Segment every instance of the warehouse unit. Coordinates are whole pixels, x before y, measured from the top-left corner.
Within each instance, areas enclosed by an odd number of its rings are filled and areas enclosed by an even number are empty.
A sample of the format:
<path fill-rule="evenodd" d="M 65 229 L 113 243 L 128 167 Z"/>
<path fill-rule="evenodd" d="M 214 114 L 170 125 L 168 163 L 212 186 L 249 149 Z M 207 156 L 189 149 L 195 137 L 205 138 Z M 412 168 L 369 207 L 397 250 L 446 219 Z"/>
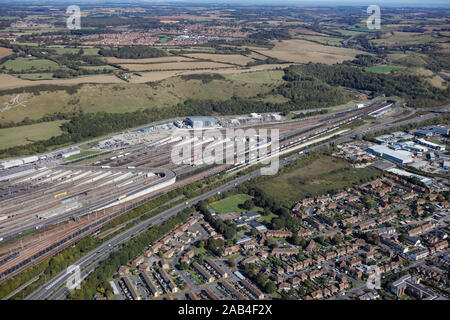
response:
<path fill-rule="evenodd" d="M 423 139 L 417 139 L 417 143 L 421 145 L 425 146 L 431 149 L 439 151 L 445 151 L 445 146 L 440 145 L 427 141 Z"/>
<path fill-rule="evenodd" d="M 386 146 L 382 145 L 375 145 L 368 148 L 367 151 L 377 156 L 384 157 L 399 163 L 404 164 L 413 162 L 412 155 L 410 152 L 401 150 L 397 151 L 393 150 Z"/>
<path fill-rule="evenodd" d="M 434 132 L 438 134 L 445 135 L 449 135 L 450 133 L 450 127 L 438 126 L 432 126 L 430 129 Z"/>

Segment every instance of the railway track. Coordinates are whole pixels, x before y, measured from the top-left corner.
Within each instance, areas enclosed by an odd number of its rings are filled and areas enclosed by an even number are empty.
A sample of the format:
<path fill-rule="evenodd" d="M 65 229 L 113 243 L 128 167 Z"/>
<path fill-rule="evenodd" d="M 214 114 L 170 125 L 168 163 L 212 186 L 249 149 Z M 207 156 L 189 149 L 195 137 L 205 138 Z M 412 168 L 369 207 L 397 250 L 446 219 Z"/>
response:
<path fill-rule="evenodd" d="M 60 217 L 53 223 L 58 223 L 77 216 L 78 221 L 66 230 L 56 230 L 52 229 L 51 234 L 46 240 L 34 238 L 34 242 L 30 241 L 26 249 L 20 252 L 19 256 L 14 259 L 10 260 L 0 267 L 0 277 L 6 278 L 7 277 L 39 258 L 53 254 L 57 248 L 61 248 L 67 244 L 83 237 L 86 233 L 93 232 L 101 225 L 121 214 L 152 198 L 143 196 L 128 204 L 119 204 L 103 211 L 104 216 L 100 219 L 97 215 L 99 221 L 95 221 L 86 220 L 85 216 L 87 212 L 79 212 L 75 215 L 69 215 Z M 319 120 L 298 122 L 292 122 L 283 127 L 283 144 L 288 145 L 296 143 L 303 139 L 311 138 L 319 134 L 338 127 L 343 124 L 350 122 L 381 107 L 382 106 L 372 106 L 342 114 Z M 159 192 L 164 192 L 180 186 L 188 184 L 208 176 L 214 175 L 230 168 L 232 165 L 222 165 L 191 176 L 171 186 L 162 188 Z M 151 163 L 156 159 L 162 159 L 168 156 L 168 154 L 162 154 L 160 155 L 153 155 L 146 159 L 127 163 L 136 164 L 140 166 Z M 173 171 L 163 168 L 158 168 L 165 177 L 167 172 L 174 175 Z M 92 170 L 91 166 L 87 167 L 70 167 L 71 170 L 84 169 Z M 303 126 L 307 123 L 310 127 L 306 129 L 298 131 L 300 122 Z M 106 170 L 122 171 L 125 170 L 124 168 L 112 167 Z M 265 129 L 276 128 L 276 124 L 268 126 L 260 126 Z M 136 170 L 147 170 L 142 168 L 136 168 Z M 97 205 L 98 208 L 107 201 Z M 150 155 L 143 152 L 139 154 Z M 97 195 L 102 196 L 102 192 Z"/>

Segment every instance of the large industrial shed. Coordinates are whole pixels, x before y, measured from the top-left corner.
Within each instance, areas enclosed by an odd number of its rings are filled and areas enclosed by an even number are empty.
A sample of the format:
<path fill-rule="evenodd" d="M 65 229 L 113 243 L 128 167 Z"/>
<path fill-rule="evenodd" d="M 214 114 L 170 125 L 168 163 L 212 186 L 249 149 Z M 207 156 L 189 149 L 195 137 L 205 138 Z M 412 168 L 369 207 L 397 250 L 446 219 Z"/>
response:
<path fill-rule="evenodd" d="M 220 127 L 220 125 L 218 121 L 213 117 L 205 116 L 193 116 L 186 118 L 184 121 L 185 125 L 189 126 L 193 128 L 213 128 Z"/>
<path fill-rule="evenodd" d="M 379 156 L 387 158 L 399 163 L 404 164 L 413 162 L 412 155 L 410 152 L 401 150 L 397 151 L 395 151 L 383 145 L 375 145 L 373 146 L 368 148 L 368 151 L 377 156 Z"/>

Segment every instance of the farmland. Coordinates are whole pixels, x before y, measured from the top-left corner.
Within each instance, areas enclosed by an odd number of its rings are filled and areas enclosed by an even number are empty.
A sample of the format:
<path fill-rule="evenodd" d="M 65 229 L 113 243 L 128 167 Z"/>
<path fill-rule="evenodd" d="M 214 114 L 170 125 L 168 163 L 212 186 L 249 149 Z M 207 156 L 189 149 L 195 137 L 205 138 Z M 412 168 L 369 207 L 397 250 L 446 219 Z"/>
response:
<path fill-rule="evenodd" d="M 339 38 L 326 36 L 308 35 L 301 35 L 297 36 L 297 38 L 305 40 L 309 40 L 314 42 L 318 42 L 322 44 L 332 46 L 341 47 L 343 39 Z"/>
<path fill-rule="evenodd" d="M 205 69 L 226 68 L 230 68 L 231 66 L 224 64 L 213 62 L 171 62 L 167 63 L 147 64 L 120 64 L 120 67 L 132 71 L 149 71 L 170 70 L 186 70 Z"/>
<path fill-rule="evenodd" d="M 7 56 L 11 55 L 13 52 L 12 50 L 8 48 L 0 47 L 0 59 Z"/>
<path fill-rule="evenodd" d="M 225 63 L 233 64 L 243 66 L 250 62 L 254 61 L 254 60 L 241 55 L 237 55 L 205 54 L 188 54 L 187 56 L 198 59 L 204 59 L 214 61 L 214 62 Z"/>
<path fill-rule="evenodd" d="M 332 47 L 319 44 L 304 40 L 287 40 L 275 44 L 274 48 L 270 50 L 259 51 L 268 56 L 276 58 L 284 61 L 288 61 L 298 63 L 318 62 L 320 63 L 333 64 L 335 63 L 353 59 L 357 54 L 361 54 L 363 52 L 353 49 Z"/>
<path fill-rule="evenodd" d="M 173 56 L 169 56 L 167 57 L 150 58 L 138 59 L 124 59 L 112 57 L 107 57 L 103 59 L 108 63 L 121 64 L 127 64 L 133 63 L 146 64 L 175 62 L 194 61 L 194 59 L 191 59 L 187 57 Z"/>

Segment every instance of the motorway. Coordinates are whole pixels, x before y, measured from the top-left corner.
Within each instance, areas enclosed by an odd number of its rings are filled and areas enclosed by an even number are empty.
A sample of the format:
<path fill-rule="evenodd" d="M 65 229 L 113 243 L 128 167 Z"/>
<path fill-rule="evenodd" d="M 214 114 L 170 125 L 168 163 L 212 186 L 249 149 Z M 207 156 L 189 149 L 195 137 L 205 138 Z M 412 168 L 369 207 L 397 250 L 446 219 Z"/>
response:
<path fill-rule="evenodd" d="M 243 176 L 235 179 L 219 187 L 190 200 L 188 204 L 180 204 L 157 215 L 129 229 L 109 240 L 73 264 L 80 266 L 81 272 L 81 280 L 86 277 L 104 260 L 108 257 L 110 250 L 127 241 L 135 235 L 146 230 L 155 223 L 159 223 L 175 215 L 187 207 L 190 206 L 215 194 L 229 190 L 240 184 L 260 175 L 260 169 Z M 65 284 L 71 275 L 63 271 L 52 280 L 43 285 L 25 299 L 29 300 L 42 300 L 51 298 L 58 299 L 64 298 L 68 292 Z M 419 122 L 439 116 L 433 113 L 427 115 L 392 124 L 389 128 L 392 128 L 407 124 Z M 292 162 L 305 155 L 297 153 L 280 161 L 280 168 Z M 386 125 L 382 124 L 373 127 L 361 133 L 371 133 L 382 130 L 387 129 Z M 351 140 L 355 132 L 332 140 L 335 142 L 342 142 Z M 313 151 L 324 146 L 330 145 L 331 141 L 313 147 L 308 150 Z M 444 106 L 448 109 L 449 106 Z"/>

